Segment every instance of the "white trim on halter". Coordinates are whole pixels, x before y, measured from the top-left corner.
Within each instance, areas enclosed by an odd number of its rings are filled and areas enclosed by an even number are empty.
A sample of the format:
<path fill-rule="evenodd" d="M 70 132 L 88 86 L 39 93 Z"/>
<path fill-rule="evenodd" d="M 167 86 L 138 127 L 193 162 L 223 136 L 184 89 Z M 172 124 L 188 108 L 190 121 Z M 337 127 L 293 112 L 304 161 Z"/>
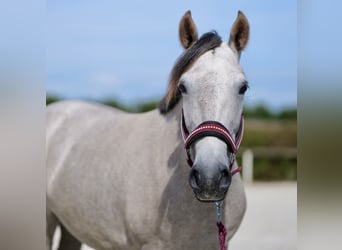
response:
<path fill-rule="evenodd" d="M 239 129 L 234 140 L 226 127 L 220 123 L 215 121 L 206 121 L 197 126 L 190 134 L 187 128 L 185 122 L 184 113 L 182 109 L 181 124 L 181 130 L 182 136 L 184 143 L 184 147 L 186 151 L 188 164 L 192 167 L 193 163 L 190 152 L 190 148 L 193 143 L 197 140 L 207 136 L 213 136 L 218 138 L 226 143 L 228 147 L 231 147 L 232 151 L 231 157 L 229 157 L 229 165 L 230 171 L 235 160 L 235 157 L 241 143 L 243 135 L 244 127 L 244 116 L 242 113 Z"/>

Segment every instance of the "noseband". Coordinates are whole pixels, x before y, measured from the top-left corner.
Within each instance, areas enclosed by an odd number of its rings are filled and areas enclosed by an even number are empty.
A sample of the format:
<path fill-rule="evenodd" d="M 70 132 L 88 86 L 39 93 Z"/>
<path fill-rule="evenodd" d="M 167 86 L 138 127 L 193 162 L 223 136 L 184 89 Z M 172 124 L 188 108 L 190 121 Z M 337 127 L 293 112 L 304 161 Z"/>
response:
<path fill-rule="evenodd" d="M 202 123 L 198 126 L 190 133 L 186 126 L 183 109 L 182 111 L 181 124 L 181 128 L 182 136 L 184 141 L 184 145 L 187 155 L 187 161 L 189 166 L 191 167 L 193 166 L 193 162 L 191 158 L 190 148 L 193 143 L 200 139 L 204 137 L 210 136 L 215 137 L 225 142 L 232 152 L 229 161 L 229 168 L 232 172 L 232 166 L 235 161 L 235 157 L 240 145 L 243 136 L 244 126 L 244 116 L 242 113 L 239 128 L 234 140 L 232 136 L 226 127 L 220 123 L 216 121 L 206 121 Z"/>

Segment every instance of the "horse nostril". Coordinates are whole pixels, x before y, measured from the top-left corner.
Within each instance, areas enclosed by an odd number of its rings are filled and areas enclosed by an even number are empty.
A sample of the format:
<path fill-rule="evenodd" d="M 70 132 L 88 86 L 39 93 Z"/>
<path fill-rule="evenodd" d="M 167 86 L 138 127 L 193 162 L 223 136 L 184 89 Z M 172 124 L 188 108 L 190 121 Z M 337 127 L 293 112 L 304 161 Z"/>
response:
<path fill-rule="evenodd" d="M 221 189 L 229 190 L 227 189 L 229 188 L 231 181 L 231 175 L 229 171 L 226 168 L 221 171 L 221 177 L 219 183 L 220 190 Z"/>
<path fill-rule="evenodd" d="M 190 185 L 193 189 L 199 189 L 200 174 L 199 173 L 196 169 L 192 169 L 190 173 L 189 179 Z"/>
<path fill-rule="evenodd" d="M 222 172 L 222 177 L 227 177 L 229 174 L 228 169 L 224 169 Z"/>

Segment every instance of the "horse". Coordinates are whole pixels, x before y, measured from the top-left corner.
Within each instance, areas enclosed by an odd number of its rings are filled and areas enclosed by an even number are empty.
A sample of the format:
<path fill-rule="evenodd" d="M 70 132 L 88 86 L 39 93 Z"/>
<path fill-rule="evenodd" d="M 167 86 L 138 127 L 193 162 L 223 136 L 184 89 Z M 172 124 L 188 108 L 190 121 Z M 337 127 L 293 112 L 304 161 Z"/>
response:
<path fill-rule="evenodd" d="M 240 10 L 231 28 L 228 42 L 224 42 L 216 32 L 208 32 L 199 37 L 190 11 L 186 11 L 179 24 L 179 38 L 184 50 L 172 69 L 166 93 L 155 110 L 139 114 L 127 113 L 101 104 L 79 101 L 63 101 L 48 105 L 46 113 L 46 163 L 47 167 L 46 220 L 47 249 L 51 249 L 53 234 L 58 225 L 61 229 L 61 237 L 58 249 L 79 249 L 83 243 L 95 249 L 104 250 L 110 249 L 119 250 L 176 250 L 180 249 L 205 250 L 218 248 L 218 242 L 215 221 L 214 202 L 223 202 L 222 220 L 227 226 L 227 244 L 239 227 L 246 209 L 246 200 L 244 188 L 239 173 L 235 174 L 238 167 L 234 159 L 241 130 L 244 94 L 248 87 L 246 77 L 239 63 L 242 50 L 246 47 L 249 36 L 249 22 Z"/>

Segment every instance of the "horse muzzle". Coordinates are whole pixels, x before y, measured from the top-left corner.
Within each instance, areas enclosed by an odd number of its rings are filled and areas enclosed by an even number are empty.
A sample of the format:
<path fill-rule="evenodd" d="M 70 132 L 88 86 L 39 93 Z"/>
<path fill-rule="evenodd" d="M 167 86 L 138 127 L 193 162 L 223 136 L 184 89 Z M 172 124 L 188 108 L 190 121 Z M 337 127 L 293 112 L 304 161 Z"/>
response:
<path fill-rule="evenodd" d="M 205 167 L 194 164 L 190 172 L 189 177 L 189 183 L 196 197 L 199 201 L 208 202 L 214 202 L 223 200 L 231 184 L 232 176 L 228 168 L 228 166 L 220 165 L 213 167 Z"/>
<path fill-rule="evenodd" d="M 244 117 L 241 113 L 240 124 L 234 139 L 228 129 L 222 124 L 216 121 L 206 121 L 197 126 L 191 133 L 186 126 L 183 109 L 182 111 L 181 122 L 181 131 L 187 156 L 187 162 L 191 169 L 189 177 L 189 182 L 198 200 L 211 202 L 223 200 L 228 190 L 232 180 L 232 175 L 238 173 L 240 169 L 232 170 L 233 165 L 235 161 L 235 157 L 240 145 L 242 139 L 244 127 Z M 218 163 L 215 159 L 209 159 L 209 166 L 203 162 L 197 161 L 193 161 L 191 154 L 191 146 L 203 139 L 209 137 L 213 137 L 222 141 L 226 144 L 228 149 L 229 149 L 227 165 Z"/>

